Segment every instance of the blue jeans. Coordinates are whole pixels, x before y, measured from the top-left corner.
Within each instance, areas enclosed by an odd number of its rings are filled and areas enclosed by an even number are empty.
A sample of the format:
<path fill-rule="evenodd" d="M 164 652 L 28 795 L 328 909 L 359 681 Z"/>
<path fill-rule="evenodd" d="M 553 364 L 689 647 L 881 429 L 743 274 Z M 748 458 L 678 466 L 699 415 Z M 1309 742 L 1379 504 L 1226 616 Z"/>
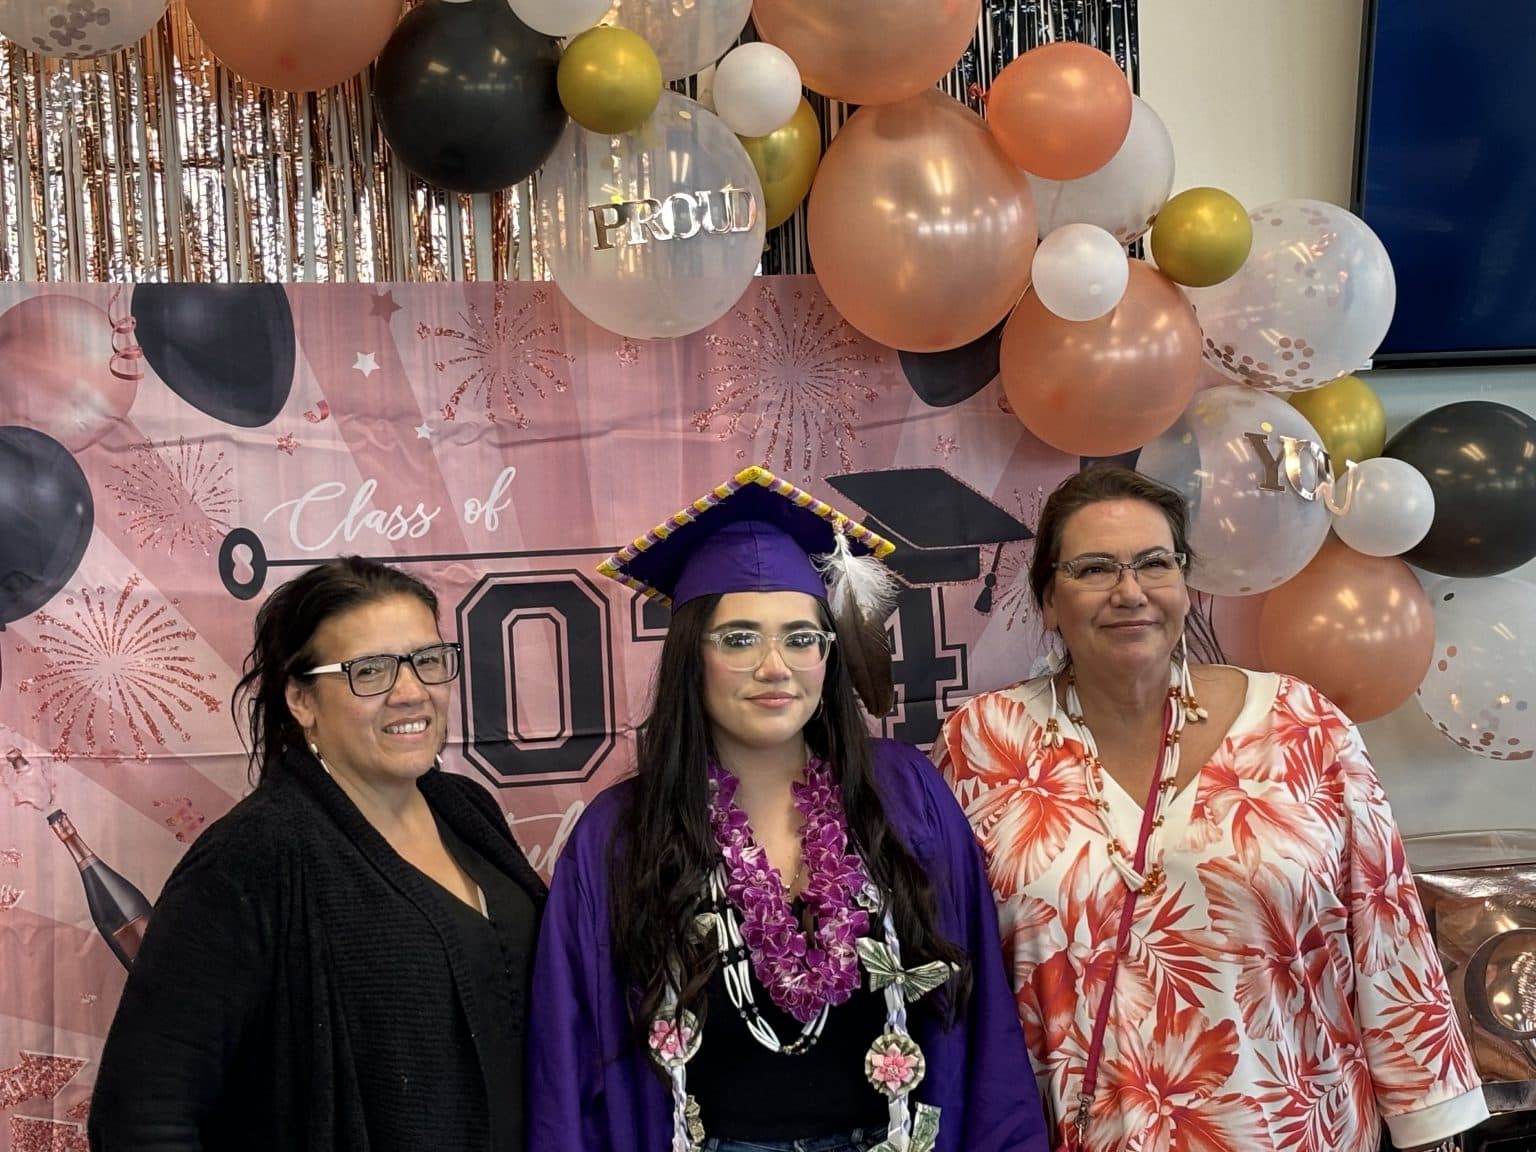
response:
<path fill-rule="evenodd" d="M 708 1138 L 703 1145 L 703 1152 L 867 1152 L 885 1139 L 885 1132 L 859 1129 L 849 1134 L 770 1142 Z"/>

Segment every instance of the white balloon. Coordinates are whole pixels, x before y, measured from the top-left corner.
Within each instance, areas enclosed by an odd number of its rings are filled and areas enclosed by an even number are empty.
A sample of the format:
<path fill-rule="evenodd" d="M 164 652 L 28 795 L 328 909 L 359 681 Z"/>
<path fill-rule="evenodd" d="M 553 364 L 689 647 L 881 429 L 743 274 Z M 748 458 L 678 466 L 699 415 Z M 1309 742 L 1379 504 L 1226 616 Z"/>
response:
<path fill-rule="evenodd" d="M 750 14 L 751 0 L 646 0 L 612 0 L 601 22 L 629 29 L 644 37 L 656 52 L 665 81 L 671 81 L 692 75 L 718 60 L 739 38 Z"/>
<path fill-rule="evenodd" d="M 1463 749 L 1494 760 L 1527 760 L 1536 752 L 1536 587 L 1522 580 L 1499 576 L 1479 579 L 1455 579 L 1437 583 L 1428 590 L 1435 621 L 1435 650 L 1429 671 L 1417 691 L 1418 703 L 1439 731 Z"/>
<path fill-rule="evenodd" d="M 1401 555 L 1422 541 L 1431 527 L 1435 507 L 1433 491 L 1424 475 L 1411 465 L 1391 457 L 1375 457 L 1356 464 L 1335 484 L 1335 503 L 1345 505 L 1345 512 L 1335 515 L 1333 526 L 1335 533 L 1346 545 L 1363 554 L 1380 557 Z"/>
<path fill-rule="evenodd" d="M 681 95 L 665 88 L 653 115 L 635 132 L 611 135 L 592 133 L 572 122 L 540 172 L 538 210 L 547 259 L 558 287 L 578 312 L 614 333 L 635 338 L 675 337 L 697 331 L 724 315 L 749 287 L 762 252 L 765 218 L 760 180 L 742 143 L 718 117 Z"/>
<path fill-rule="evenodd" d="M 752 42 L 733 49 L 718 63 L 713 80 L 713 102 L 717 114 L 737 135 L 751 137 L 767 136 L 788 123 L 798 108 L 802 93 L 800 72 L 791 57 L 778 47 L 764 42 Z"/>
<path fill-rule="evenodd" d="M 1031 273 L 1032 286 L 1044 307 L 1056 315 L 1071 321 L 1090 321 L 1106 315 L 1116 307 L 1124 296 L 1129 276 L 1129 266 L 1125 251 L 1111 234 L 1094 224 L 1074 223 L 1057 228 L 1041 240 L 1032 262 Z"/>
<path fill-rule="evenodd" d="M 609 8 L 610 0 L 508 0 L 512 11 L 529 27 L 546 35 L 557 37 L 572 37 L 597 25 Z"/>
<path fill-rule="evenodd" d="M 1174 153 L 1170 135 L 1158 114 L 1139 97 L 1134 97 L 1128 136 L 1117 153 L 1107 164 L 1087 176 L 1066 182 L 1048 180 L 1026 173 L 1034 195 L 1039 229 L 1042 237 L 1068 223 L 1091 223 L 1109 232 L 1124 247 L 1144 234 L 1170 195 L 1174 178 Z"/>
<path fill-rule="evenodd" d="M 96 0 L 90 4 L 71 3 L 67 0 L 0 0 L 0 35 L 26 49 L 43 55 L 68 59 L 82 59 L 105 55 L 136 43 L 157 24 L 167 9 L 168 0 Z"/>

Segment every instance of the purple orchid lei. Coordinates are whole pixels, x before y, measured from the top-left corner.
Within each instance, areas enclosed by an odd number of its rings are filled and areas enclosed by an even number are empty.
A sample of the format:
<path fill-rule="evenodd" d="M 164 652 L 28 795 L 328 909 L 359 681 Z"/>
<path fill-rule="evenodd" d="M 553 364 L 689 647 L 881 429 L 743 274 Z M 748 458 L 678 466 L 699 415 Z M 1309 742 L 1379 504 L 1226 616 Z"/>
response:
<path fill-rule="evenodd" d="M 801 847 L 808 880 L 801 897 L 815 925 L 809 933 L 802 929 L 786 897 L 780 874 L 768 861 L 766 851 L 754 841 L 746 815 L 734 802 L 737 780 L 714 762 L 708 768 L 711 787 L 710 821 L 725 866 L 727 899 L 741 912 L 741 937 L 749 949 L 755 975 L 775 1005 L 803 1024 L 813 1020 L 825 1007 L 845 1003 L 861 984 L 856 941 L 869 932 L 869 915 L 856 900 L 868 880 L 862 860 L 848 849 L 848 832 L 840 788 L 823 761 L 813 756 L 808 760 L 805 783 L 792 783 L 793 802 L 805 819 Z"/>

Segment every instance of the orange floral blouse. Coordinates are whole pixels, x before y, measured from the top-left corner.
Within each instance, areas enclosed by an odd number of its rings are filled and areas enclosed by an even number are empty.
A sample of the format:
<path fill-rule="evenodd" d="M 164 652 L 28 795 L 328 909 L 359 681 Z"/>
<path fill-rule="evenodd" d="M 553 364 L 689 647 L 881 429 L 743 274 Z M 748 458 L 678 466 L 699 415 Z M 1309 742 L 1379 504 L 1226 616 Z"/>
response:
<path fill-rule="evenodd" d="M 1470 1127 L 1488 1114 L 1384 794 L 1354 725 L 1309 684 L 1273 674 L 1248 673 L 1246 701 L 1218 752 L 1169 804 L 1158 836 L 1168 877 L 1155 893 L 1138 899 L 1130 939 L 1117 971 L 1087 1146 L 1093 1152 L 1253 1152 L 1376 1152 L 1382 1117 L 1400 1148 L 1430 1143 Z M 985 854 L 1021 1021 L 1044 1099 L 1061 1125 L 1074 1117 L 1094 1020 L 1111 961 L 1127 886 L 1107 861 L 1108 839 L 1086 787 L 1084 748 L 1063 707 L 1058 719 L 1065 741 L 1053 749 L 1040 739 L 1051 707 L 1047 680 L 1039 679 L 974 697 L 949 718 L 932 753 L 967 813 Z M 1129 847 L 1141 822 L 1141 806 L 1105 774 L 1110 823 Z"/>

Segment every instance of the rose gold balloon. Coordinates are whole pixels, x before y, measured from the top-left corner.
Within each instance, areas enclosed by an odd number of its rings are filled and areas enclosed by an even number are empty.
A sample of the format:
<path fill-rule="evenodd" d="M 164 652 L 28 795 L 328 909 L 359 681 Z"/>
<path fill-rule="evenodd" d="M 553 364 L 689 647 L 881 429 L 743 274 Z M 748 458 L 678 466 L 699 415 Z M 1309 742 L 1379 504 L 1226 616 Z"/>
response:
<path fill-rule="evenodd" d="M 1407 564 L 1394 557 L 1370 557 L 1357 553 L 1330 535 L 1314 559 L 1298 575 L 1267 594 L 1260 618 L 1260 648 L 1265 664 L 1272 670 L 1291 674 L 1312 683 L 1358 723 L 1382 717 L 1410 697 L 1428 672 L 1434 649 L 1434 620 L 1428 598 Z"/>
<path fill-rule="evenodd" d="M 999 73 L 986 95 L 987 122 L 1005 153 L 1020 167 L 1037 176 L 1056 181 L 1076 180 L 1098 170 L 1112 159 L 1128 135 L 1132 110 L 1132 94 L 1126 77 L 1112 58 L 1089 45 L 1064 41 L 1043 45 L 1018 56 Z"/>
<path fill-rule="evenodd" d="M 401 15 L 402 0 L 186 0 L 187 11 L 210 51 L 241 78 L 276 90 L 300 92 L 322 90 L 355 76 L 379 55 Z"/>
<path fill-rule="evenodd" d="M 953 349 L 982 336 L 1006 316 L 1024 290 L 1037 239 L 1033 202 L 1026 178 L 995 146 L 980 119 L 944 93 L 932 88 L 904 101 L 860 109 L 833 139 L 812 185 L 807 221 L 809 247 L 819 279 L 832 304 L 856 328 L 878 342 L 903 350 L 925 352 Z"/>
<path fill-rule="evenodd" d="M 1115 310 L 1098 320 L 1078 322 L 1062 319 L 1047 310 L 1032 290 L 1023 297 L 1007 323 L 1001 347 L 1000 368 L 1005 393 L 1016 417 L 1041 441 L 1071 455 L 1110 456 L 1141 446 L 1173 425 L 1187 406 L 1200 378 L 1201 336 L 1195 314 L 1178 287 L 1142 261 L 1132 260 L 1126 293 Z"/>
<path fill-rule="evenodd" d="M 977 32 L 981 0 L 755 0 L 751 15 L 761 38 L 785 51 L 796 63 L 806 88 L 845 102 L 866 105 L 887 103 L 908 97 L 930 87 L 951 70 Z"/>

